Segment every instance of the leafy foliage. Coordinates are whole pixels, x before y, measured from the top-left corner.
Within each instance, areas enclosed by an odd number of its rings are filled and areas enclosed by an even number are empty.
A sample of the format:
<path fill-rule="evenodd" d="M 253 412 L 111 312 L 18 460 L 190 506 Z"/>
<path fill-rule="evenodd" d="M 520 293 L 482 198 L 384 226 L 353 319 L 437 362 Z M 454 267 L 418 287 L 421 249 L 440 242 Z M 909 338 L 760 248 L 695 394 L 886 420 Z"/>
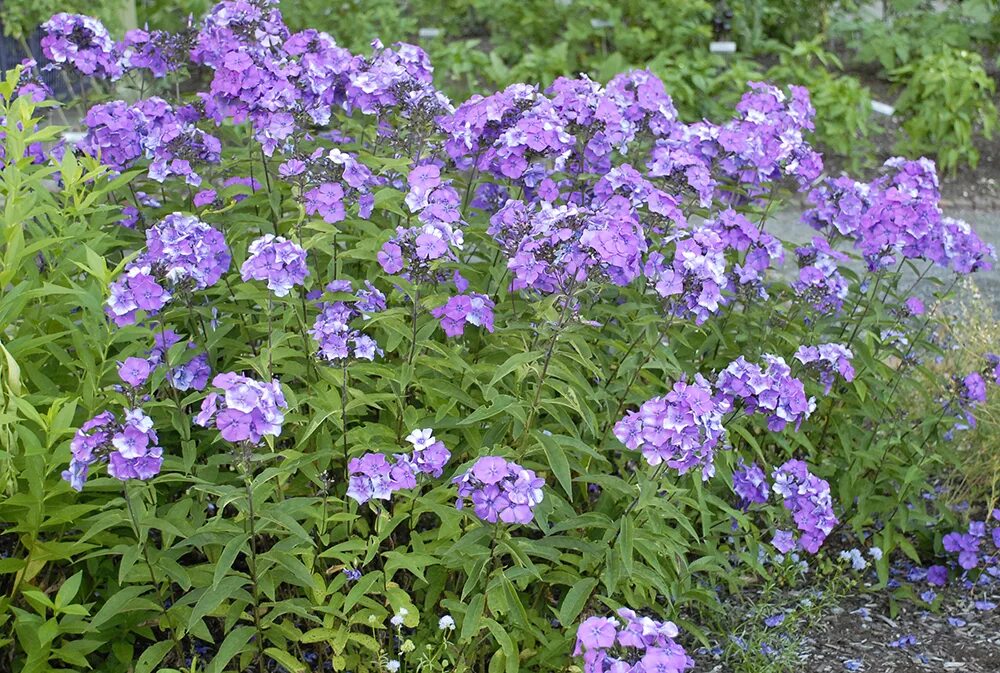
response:
<path fill-rule="evenodd" d="M 927 512 L 908 508 L 951 449 L 942 439 L 964 412 L 940 404 L 957 394 L 924 360 L 936 353 L 931 320 L 899 310 L 919 280 L 940 298 L 951 289 L 903 254 L 903 242 L 868 254 L 848 246 L 834 269 L 844 277 L 843 310 L 816 310 L 785 274 L 767 272 L 766 295 L 738 292 L 724 279 L 722 303 L 685 287 L 679 297 L 709 311 L 698 320 L 652 291 L 668 270 L 643 271 L 627 282 L 609 282 L 610 261 L 556 291 L 512 285 L 513 263 L 490 219 L 507 203 L 479 202 L 477 186 L 489 183 L 541 205 L 530 179 L 466 165 L 442 149 L 448 108 L 410 109 L 402 85 L 387 87 L 392 100 L 365 112 L 363 86 L 349 115 L 340 101 L 328 102 L 329 123 L 305 115 L 295 99 L 294 140 L 270 146 L 258 122 L 226 113 L 214 127 L 205 105 L 190 124 L 220 138 L 219 156 L 194 162 L 209 196 L 197 193 L 190 174 L 155 175 L 148 160 L 191 148 L 150 141 L 124 166 L 102 165 L 152 125 L 104 138 L 91 116 L 84 151 L 55 144 L 64 129 L 46 124 L 16 71 L 0 89 L 4 122 L 0 321 L 0 455 L 2 540 L 0 622 L 3 664 L 11 670 L 210 671 L 393 670 L 392 661 L 420 670 L 501 671 L 564 669 L 583 619 L 626 606 L 675 622 L 694 640 L 705 638 L 700 615 L 721 609 L 716 588 L 738 592 L 749 573 L 768 582 L 778 573 L 768 541 L 790 516 L 779 500 L 743 509 L 730 484 L 741 458 L 772 468 L 800 458 L 829 485 L 843 529 L 870 532 L 883 550 L 918 555 L 907 534 L 923 528 Z M 726 447 L 715 452 L 713 479 L 654 465 L 619 441 L 613 429 L 626 413 L 702 375 L 711 378 L 741 357 L 756 363 L 771 352 L 792 362 L 799 346 L 841 341 L 852 350 L 857 375 L 828 386 L 804 366 L 789 374 L 818 405 L 782 430 L 744 405 L 725 414 Z M 782 199 L 814 186 L 810 149 L 799 133 L 795 159 L 749 178 L 711 162 L 718 185 L 704 201 L 681 175 L 649 175 L 676 213 L 643 212 L 643 240 L 670 254 L 713 219 L 741 215 L 760 236 Z M 172 300 L 134 320 L 119 320 L 108 297 L 149 250 L 148 232 L 175 211 L 194 215 L 221 233 L 232 259 L 220 281 L 196 288 L 171 278 Z M 211 369 L 281 383 L 283 421 L 259 443 L 227 440 L 192 421 L 207 393 L 173 384 L 173 372 L 203 350 Z M 99 412 L 135 404 L 150 415 L 163 450 L 163 469 L 151 480 L 115 479 L 97 462 L 79 495 L 59 475 L 76 451 L 77 429 Z M 470 507 L 456 509 L 454 482 L 481 458 L 500 455 L 545 480 L 529 524 L 488 523 Z M 350 495 L 353 457 L 405 452 L 408 432 L 429 427 L 452 454 L 443 474 L 365 503 Z M 431 166 L 455 193 L 465 242 L 452 256 L 410 255 L 405 273 L 388 270 L 387 252 L 421 221 L 418 182 Z M 352 318 L 350 327 L 372 337 L 382 357 L 319 358 L 310 329 L 326 302 L 360 303 L 343 289 L 366 287 L 366 280 L 386 295 L 387 309 Z M 330 171 L 331 149 L 352 153 L 372 176 L 369 214 L 360 198 L 345 205 L 340 219 L 321 210 L 291 159 Z M 305 250 L 308 276 L 282 295 L 243 269 L 253 243 L 272 233 Z M 568 189 L 564 206 L 596 202 L 581 227 L 602 215 L 596 184 L 625 162 L 562 163 L 555 151 L 533 149 L 529 157 Z M 461 335 L 446 336 L 436 311 L 457 295 L 456 273 L 493 303 L 493 331 L 468 319 Z M 807 129 L 811 113 L 769 109 L 758 123 L 755 106 L 789 100 L 760 86 L 742 100 L 734 127 L 767 141 L 771 123 Z M 128 85 L 185 103 L 181 93 L 200 73 L 221 94 L 229 82 L 207 65 L 188 63 L 156 80 L 134 67 Z M 130 357 L 148 360 L 168 328 L 181 334 L 141 385 L 123 386 L 116 365 Z M 626 155 L 641 170 L 660 140 L 647 120 Z M 722 276 L 749 258 L 735 245 L 719 249 Z M 945 258 L 948 280 L 988 262 L 985 248 L 967 268 Z M 582 140 L 565 151 L 580 154 L 600 122 L 570 127 Z M 657 111 L 680 131 L 691 128 L 666 115 L 668 98 L 653 91 Z M 929 187 L 917 204 L 944 221 Z M 543 260 L 556 276 L 569 266 L 570 255 Z M 899 401 L 916 397 L 940 413 L 925 415 Z M 536 94 L 517 114 L 552 104 Z M 835 245 L 845 242 L 829 227 L 819 227 Z M 378 57 L 351 62 L 372 69 Z M 789 102 L 808 107 L 801 91 Z"/>

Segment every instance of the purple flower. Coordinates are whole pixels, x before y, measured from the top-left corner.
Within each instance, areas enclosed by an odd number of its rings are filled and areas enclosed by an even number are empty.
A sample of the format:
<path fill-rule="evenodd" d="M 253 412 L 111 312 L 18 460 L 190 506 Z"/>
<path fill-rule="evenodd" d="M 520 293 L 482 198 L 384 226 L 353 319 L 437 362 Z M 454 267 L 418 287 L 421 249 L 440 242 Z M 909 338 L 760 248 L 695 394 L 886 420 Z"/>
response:
<path fill-rule="evenodd" d="M 674 639 L 679 635 L 679 628 L 671 621 L 660 622 L 648 617 L 641 617 L 633 610 L 621 607 L 617 612 L 617 617 L 592 616 L 583 621 L 578 628 L 573 656 L 583 656 L 585 672 L 628 673 L 632 671 L 644 671 L 666 673 L 682 673 L 693 666 L 694 662 Z M 634 667 L 625 660 L 632 660 L 636 662 Z"/>
<path fill-rule="evenodd" d="M 414 448 L 411 454 L 396 454 L 393 461 L 379 453 L 369 453 L 359 458 L 354 458 L 349 461 L 349 483 L 347 495 L 361 504 L 374 499 L 388 500 L 396 491 L 416 487 L 419 474 L 429 475 L 436 478 L 442 475 L 444 467 L 450 459 L 451 453 L 442 442 L 435 439 L 430 429 L 413 430 L 406 438 Z"/>
<path fill-rule="evenodd" d="M 666 396 L 653 398 L 644 403 L 638 411 L 630 412 L 615 425 L 614 434 L 628 449 L 641 451 L 649 464 L 655 466 L 663 462 L 683 474 L 694 468 L 700 468 L 704 480 L 714 475 L 714 449 L 726 435 L 721 421 L 727 406 L 720 406 L 714 398 L 711 384 L 699 374 L 691 384 L 684 380 L 678 381 Z"/>
<path fill-rule="evenodd" d="M 766 369 L 762 369 L 759 365 L 748 363 L 742 356 L 728 365 L 718 376 L 716 386 L 725 398 L 732 401 L 741 400 L 747 414 L 761 413 L 767 415 L 769 430 L 776 432 L 783 430 L 790 422 L 797 427 L 815 410 L 815 400 L 806 397 L 802 382 L 791 375 L 791 370 L 781 357 L 764 353 L 762 357 L 766 364 Z"/>
<path fill-rule="evenodd" d="M 383 351 L 371 337 L 350 326 L 350 322 L 359 316 L 358 310 L 360 302 L 352 306 L 343 302 L 336 302 L 329 304 L 324 304 L 310 332 L 319 345 L 318 358 L 328 362 L 338 362 L 351 357 L 372 361 L 378 355 L 382 355 Z M 378 308 L 378 306 L 369 304 L 367 308 Z M 370 301 L 372 295 L 366 295 Z"/>
<path fill-rule="evenodd" d="M 284 417 L 283 409 L 288 406 L 277 379 L 265 384 L 237 373 L 220 373 L 213 378 L 212 384 L 219 392 L 212 391 L 205 399 L 194 423 L 207 428 L 214 422 L 224 440 L 236 443 L 245 442 L 256 445 L 260 443 L 264 436 L 279 437 Z"/>
<path fill-rule="evenodd" d="M 151 370 L 149 361 L 145 359 L 134 357 L 129 357 L 119 364 L 118 371 L 120 379 L 135 389 L 139 387 L 149 378 Z"/>
<path fill-rule="evenodd" d="M 485 456 L 477 460 L 469 470 L 453 479 L 458 486 L 457 508 L 461 509 L 467 497 L 472 503 L 476 516 L 490 523 L 504 522 L 526 524 L 533 520 L 533 509 L 543 498 L 544 480 L 537 477 L 533 471 L 499 457 Z"/>
<path fill-rule="evenodd" d="M 305 211 L 310 215 L 318 214 L 328 223 L 336 223 L 345 219 L 346 213 L 344 202 L 344 188 L 338 183 L 325 183 L 304 193 Z"/>
<path fill-rule="evenodd" d="M 125 410 L 123 421 L 119 421 L 111 412 L 105 411 L 85 423 L 76 433 L 70 445 L 72 457 L 68 469 L 61 475 L 77 491 L 81 491 L 92 464 L 107 460 L 109 475 L 123 481 L 131 479 L 147 480 L 158 474 L 162 465 L 162 449 L 157 445 L 158 439 L 151 419 L 140 409 Z"/>
<path fill-rule="evenodd" d="M 266 280 L 268 288 L 278 297 L 285 297 L 296 285 L 302 285 L 309 273 L 306 262 L 306 251 L 293 242 L 267 233 L 250 244 L 248 251 L 249 255 L 241 268 L 241 276 L 244 281 L 255 280 Z"/>
<path fill-rule="evenodd" d="M 134 266 L 110 285 L 106 309 L 107 313 L 118 326 L 133 324 L 136 320 L 138 310 L 143 310 L 149 315 L 153 315 L 166 305 L 172 295 L 151 275 L 148 267 Z"/>
<path fill-rule="evenodd" d="M 201 390 L 205 388 L 211 375 L 211 369 L 208 362 L 208 355 L 204 352 L 200 352 L 184 362 L 170 363 L 166 379 L 178 391 Z M 149 363 L 154 367 L 166 364 L 168 352 L 171 347 L 181 341 L 181 337 L 171 329 L 157 330 L 154 334 L 154 346 L 148 353 Z M 196 343 L 188 340 L 187 347 L 188 351 L 197 349 Z"/>
<path fill-rule="evenodd" d="M 781 530 L 776 530 L 772 540 L 772 544 L 777 550 L 783 554 L 787 554 L 796 548 L 796 541 L 792 532 Z"/>
<path fill-rule="evenodd" d="M 816 371 L 825 388 L 824 392 L 828 394 L 832 387 L 836 375 L 840 375 L 844 380 L 849 382 L 854 379 L 855 371 L 851 363 L 853 356 L 851 350 L 840 344 L 826 343 L 815 346 L 800 346 L 795 354 L 795 358 Z"/>
<path fill-rule="evenodd" d="M 451 297 L 446 304 L 431 311 L 432 315 L 440 320 L 443 329 L 448 337 L 462 336 L 466 324 L 484 328 L 492 334 L 494 328 L 493 321 L 494 302 L 487 296 L 479 293 L 470 293 Z"/>
<path fill-rule="evenodd" d="M 42 25 L 43 36 L 40 43 L 44 56 L 55 64 L 72 66 L 82 74 L 113 80 L 118 79 L 122 74 L 120 56 L 114 43 L 107 30 L 99 20 L 83 15 L 64 13 L 58 13 Z"/>
<path fill-rule="evenodd" d="M 733 474 L 733 489 L 741 499 L 740 507 L 746 510 L 753 503 L 763 504 L 767 502 L 770 489 L 763 471 L 754 461 L 747 467 L 741 458 L 737 468 Z"/>
<path fill-rule="evenodd" d="M 790 512 L 797 527 L 802 534 L 800 541 L 802 548 L 814 555 L 819 549 L 826 537 L 837 523 L 837 519 L 833 511 L 833 506 L 828 482 L 810 473 L 804 462 L 795 459 L 787 461 L 773 472 L 773 491 L 783 498 L 784 507 Z"/>
<path fill-rule="evenodd" d="M 929 584 L 936 586 L 943 587 L 947 582 L 948 572 L 946 567 L 939 565 L 932 565 L 927 572 L 927 580 Z"/>
<path fill-rule="evenodd" d="M 192 216 L 186 216 L 180 213 L 172 213 L 146 231 L 146 252 L 136 260 L 136 264 L 152 268 L 158 277 L 163 277 L 175 286 L 187 283 L 200 290 L 214 285 L 229 268 L 231 257 L 222 233 Z"/>
<path fill-rule="evenodd" d="M 921 299 L 915 296 L 910 296 L 904 303 L 904 305 L 908 314 L 914 316 L 919 316 L 924 314 L 926 310 L 924 303 Z"/>

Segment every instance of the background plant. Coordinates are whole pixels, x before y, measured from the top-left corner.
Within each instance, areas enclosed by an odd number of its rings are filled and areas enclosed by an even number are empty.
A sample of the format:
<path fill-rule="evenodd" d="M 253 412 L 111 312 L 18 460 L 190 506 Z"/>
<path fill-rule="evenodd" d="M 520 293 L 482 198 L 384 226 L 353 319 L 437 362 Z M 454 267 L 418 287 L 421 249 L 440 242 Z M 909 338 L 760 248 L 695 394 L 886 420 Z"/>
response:
<path fill-rule="evenodd" d="M 504 113 L 481 123 L 476 98 L 453 110 L 436 93 L 423 52 L 404 46 L 348 55 L 327 42 L 291 39 L 277 16 L 267 12 L 231 33 L 225 15 L 203 24 L 198 57 L 154 76 L 131 56 L 110 93 L 160 94 L 161 100 L 82 103 L 84 138 L 75 149 L 58 142 L 61 128 L 39 124 L 41 89 L 32 72 L 9 73 L 4 90 L 3 239 L 3 514 L 6 662 L 13 671 L 92 666 L 104 671 L 322 669 L 557 670 L 566 667 L 581 622 L 626 607 L 680 627 L 691 652 L 724 593 L 745 586 L 736 568 L 763 579 L 801 532 L 817 543 L 837 530 L 864 532 L 885 551 L 919 555 L 909 533 L 925 530 L 930 513 L 905 506 L 921 497 L 953 450 L 945 440 L 975 409 L 969 391 L 929 367 L 937 318 L 910 301 L 918 287 L 932 306 L 958 279 L 991 263 L 992 251 L 964 224 L 944 217 L 932 162 L 892 160 L 868 183 L 820 177 L 820 158 L 805 138 L 813 117 L 805 90 L 755 85 L 722 124 L 680 121 L 667 94 L 647 72 L 623 72 L 605 87 L 586 80 L 561 80 L 546 95 L 525 87 L 490 100 Z M 120 481 L 84 452 L 86 421 L 107 410 L 123 427 L 152 421 L 164 462 L 156 477 Z M 767 226 L 781 200 L 805 192 L 819 240 L 797 248 L 774 239 Z M 765 488 L 803 467 L 803 493 L 745 497 L 732 481 L 754 462 Z M 277 386 L 255 397 L 226 377 L 196 384 L 183 373 L 202 365 Z M 440 471 L 418 469 L 426 429 L 451 455 Z M 110 74 L 125 55 L 99 41 L 82 45 Z M 682 438 L 654 432 L 667 403 L 681 410 Z M 849 362 L 813 358 L 799 348 L 834 343 L 850 350 Z M 483 509 L 501 458 L 506 502 Z M 99 441 L 99 455 L 130 460 L 136 444 Z M 268 432 L 249 433 L 244 416 L 264 407 Z M 628 426 L 650 413 L 650 432 L 634 444 Z M 791 519 L 809 503 L 824 505 L 822 521 Z M 62 17 L 47 28 L 76 36 L 79 18 Z M 290 69 L 304 52 L 317 57 L 308 75 Z M 144 376 L 118 370 L 131 357 L 149 365 Z M 603 143 L 598 134 L 618 127 L 635 135 Z M 166 224 L 191 228 L 174 249 Z M 774 270 L 784 253 L 798 268 L 785 275 Z M 505 520 L 510 503 L 530 510 Z"/>

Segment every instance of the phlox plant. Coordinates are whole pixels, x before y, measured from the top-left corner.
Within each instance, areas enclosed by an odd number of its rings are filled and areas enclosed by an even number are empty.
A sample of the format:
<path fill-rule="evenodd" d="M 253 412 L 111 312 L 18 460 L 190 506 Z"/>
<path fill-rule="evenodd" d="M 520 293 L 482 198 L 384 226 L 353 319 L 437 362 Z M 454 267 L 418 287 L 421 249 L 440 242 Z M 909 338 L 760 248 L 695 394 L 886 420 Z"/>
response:
<path fill-rule="evenodd" d="M 939 380 L 924 363 L 933 353 L 934 307 L 958 279 L 992 264 L 995 252 L 966 224 L 943 214 L 933 162 L 895 158 L 868 182 L 824 174 L 821 155 L 808 143 L 814 115 L 807 90 L 752 81 L 725 123 L 681 120 L 663 83 L 647 71 L 623 72 L 604 85 L 581 76 L 452 102 L 435 87 L 431 62 L 419 46 L 373 41 L 369 52 L 351 53 L 321 31 L 291 33 L 271 0 L 225 0 L 177 34 L 148 28 L 117 40 L 92 18 L 60 13 L 43 25 L 45 65 L 26 64 L 3 83 L 1 363 L 3 599 L 0 608 L 3 665 L 11 670 L 192 671 L 562 670 L 574 660 L 588 671 L 685 671 L 722 596 L 778 558 L 823 556 L 833 536 L 864 532 L 884 550 L 916 553 L 905 535 L 922 524 L 920 510 L 907 508 L 949 452 L 947 438 L 973 423 L 992 364 L 952 381 Z M 76 139 L 43 120 L 47 97 L 38 66 L 93 83 Z M 814 239 L 798 247 L 781 241 L 767 227 L 782 199 L 801 194 Z M 914 415 L 913 395 L 924 395 L 937 413 Z"/>

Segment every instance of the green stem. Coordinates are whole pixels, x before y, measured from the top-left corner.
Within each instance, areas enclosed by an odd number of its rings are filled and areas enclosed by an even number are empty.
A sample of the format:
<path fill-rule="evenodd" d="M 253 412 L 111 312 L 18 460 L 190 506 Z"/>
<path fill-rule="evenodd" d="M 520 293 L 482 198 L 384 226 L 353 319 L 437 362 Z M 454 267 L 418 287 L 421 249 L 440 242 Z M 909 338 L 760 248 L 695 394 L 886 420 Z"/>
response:
<path fill-rule="evenodd" d="M 256 535 L 257 537 L 252 478 L 248 461 L 245 460 L 242 467 L 247 503 L 247 515 L 245 519 L 245 530 L 248 537 L 250 552 L 248 559 L 248 567 L 250 576 L 253 602 L 252 615 L 257 637 L 257 654 L 256 658 L 258 670 L 260 669 L 265 643 L 260 617 L 260 600 Z"/>
<path fill-rule="evenodd" d="M 184 661 L 184 650 L 181 642 L 168 611 L 162 585 L 157 576 L 149 552 L 148 546 L 141 534 L 141 527 L 131 499 L 127 480 L 123 484 L 123 493 L 137 545 L 141 552 L 149 573 L 151 581 L 155 589 L 161 613 L 171 635 L 175 655 L 179 665 Z"/>

